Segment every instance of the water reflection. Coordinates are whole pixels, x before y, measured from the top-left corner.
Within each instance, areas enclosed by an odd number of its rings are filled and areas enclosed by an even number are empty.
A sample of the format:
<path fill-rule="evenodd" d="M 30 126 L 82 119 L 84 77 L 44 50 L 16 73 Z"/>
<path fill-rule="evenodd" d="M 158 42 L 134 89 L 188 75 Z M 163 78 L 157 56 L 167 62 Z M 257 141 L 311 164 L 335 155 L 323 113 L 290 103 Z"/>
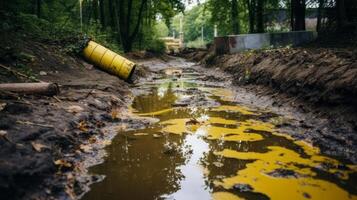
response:
<path fill-rule="evenodd" d="M 318 148 L 313 147 L 304 142 L 296 141 L 289 137 L 278 132 L 273 122 L 277 115 L 245 107 L 234 103 L 234 95 L 232 91 L 202 82 L 196 81 L 197 75 L 191 70 L 183 73 L 172 70 L 166 76 L 149 84 L 145 82 L 136 89 L 149 91 L 149 93 L 137 96 L 134 101 L 132 107 L 135 114 L 142 116 L 159 118 L 159 122 L 143 130 L 128 131 L 120 132 L 111 145 L 107 148 L 109 155 L 105 163 L 92 168 L 91 172 L 106 175 L 106 179 L 102 182 L 93 185 L 92 190 L 83 198 L 87 200 L 102 199 L 175 199 L 179 200 L 200 199 L 340 199 L 356 199 L 357 188 L 356 177 L 357 167 L 343 163 L 335 159 L 321 155 Z"/>

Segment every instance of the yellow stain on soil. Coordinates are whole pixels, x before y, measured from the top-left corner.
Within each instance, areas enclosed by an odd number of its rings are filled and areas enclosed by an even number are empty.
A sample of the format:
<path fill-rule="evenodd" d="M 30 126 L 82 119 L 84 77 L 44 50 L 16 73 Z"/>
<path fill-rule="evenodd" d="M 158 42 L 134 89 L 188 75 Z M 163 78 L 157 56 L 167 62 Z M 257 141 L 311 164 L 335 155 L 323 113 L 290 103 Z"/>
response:
<path fill-rule="evenodd" d="M 244 115 L 257 115 L 259 114 L 246 107 L 242 106 L 235 106 L 227 105 L 223 105 L 216 108 L 213 108 L 212 111 L 219 111 L 234 112 L 238 112 Z"/>
<path fill-rule="evenodd" d="M 217 193 L 213 193 L 212 196 L 212 200 L 244 200 L 244 198 L 241 198 L 231 193 L 227 192 L 215 192 Z"/>
<path fill-rule="evenodd" d="M 176 134 L 191 133 L 196 133 L 206 137 L 212 140 L 221 139 L 227 141 L 256 141 L 264 139 L 262 135 L 254 132 L 255 131 L 262 131 L 273 132 L 274 126 L 270 124 L 253 120 L 246 120 L 248 121 L 238 123 L 234 120 L 229 120 L 222 118 L 216 117 L 212 117 L 206 121 L 198 124 L 192 125 L 188 125 L 189 119 L 185 118 L 181 119 L 175 119 L 162 122 L 160 124 L 164 126 L 162 129 L 163 132 Z M 237 125 L 237 128 L 230 128 L 210 125 L 212 124 L 233 125 Z"/>
<path fill-rule="evenodd" d="M 239 152 L 227 149 L 221 152 L 217 152 L 216 154 L 229 158 L 234 158 L 242 160 L 255 160 L 254 162 L 247 164 L 245 169 L 238 171 L 238 175 L 224 179 L 220 182 L 216 181 L 215 184 L 228 189 L 232 188 L 236 184 L 248 184 L 253 187 L 254 192 L 262 193 L 273 199 L 303 199 L 306 197 L 310 197 L 310 199 L 357 199 L 356 195 L 350 195 L 344 190 L 333 183 L 316 178 L 317 174 L 311 169 L 326 164 L 333 167 L 326 172 L 333 173 L 341 173 L 346 178 L 348 178 L 348 174 L 354 172 L 351 168 L 345 171 L 337 169 L 338 161 L 327 157 L 315 154 L 316 150 L 310 150 L 306 153 L 310 155 L 310 158 L 303 158 L 296 152 L 282 147 L 270 146 L 268 153 L 243 152 Z M 288 170 L 290 175 L 285 177 L 272 176 L 271 173 L 276 172 L 276 170 Z M 305 146 L 302 148 L 306 151 L 309 146 Z"/>

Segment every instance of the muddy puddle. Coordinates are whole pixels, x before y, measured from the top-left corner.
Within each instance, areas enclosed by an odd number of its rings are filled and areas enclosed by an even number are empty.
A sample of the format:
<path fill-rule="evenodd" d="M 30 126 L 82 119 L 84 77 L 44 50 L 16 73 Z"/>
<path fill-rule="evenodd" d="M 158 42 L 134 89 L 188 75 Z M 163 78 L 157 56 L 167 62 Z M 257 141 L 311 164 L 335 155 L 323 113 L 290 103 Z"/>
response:
<path fill-rule="evenodd" d="M 182 69 L 169 69 L 153 81 L 140 83 L 134 89 L 135 98 L 132 105 L 132 113 L 138 116 L 156 118 L 160 121 L 140 130 L 130 130 L 120 131 L 110 146 L 106 149 L 108 153 L 104 163 L 90 169 L 91 173 L 107 176 L 103 181 L 92 185 L 91 190 L 82 198 L 86 200 L 147 199 L 175 199 L 179 200 L 218 199 L 226 200 L 245 199 L 357 199 L 357 166 L 344 163 L 335 158 L 325 156 L 319 153 L 319 149 L 304 142 L 294 140 L 279 130 L 276 125 L 283 121 L 284 117 L 265 111 L 250 108 L 237 104 L 234 93 L 222 83 L 213 83 L 201 81 L 205 78 L 193 70 L 186 68 Z"/>

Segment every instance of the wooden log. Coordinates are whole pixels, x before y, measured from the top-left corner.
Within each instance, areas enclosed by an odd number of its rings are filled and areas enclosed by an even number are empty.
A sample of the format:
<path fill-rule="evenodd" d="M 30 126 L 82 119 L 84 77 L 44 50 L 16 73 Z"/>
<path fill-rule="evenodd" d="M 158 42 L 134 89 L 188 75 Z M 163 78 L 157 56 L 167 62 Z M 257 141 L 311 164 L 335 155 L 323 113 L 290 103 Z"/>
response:
<path fill-rule="evenodd" d="M 19 93 L 28 94 L 36 94 L 49 96 L 53 96 L 58 94 L 59 92 L 59 88 L 57 84 L 55 83 L 50 83 L 43 82 L 39 83 L 12 83 L 0 84 L 0 91 L 7 91 Z"/>

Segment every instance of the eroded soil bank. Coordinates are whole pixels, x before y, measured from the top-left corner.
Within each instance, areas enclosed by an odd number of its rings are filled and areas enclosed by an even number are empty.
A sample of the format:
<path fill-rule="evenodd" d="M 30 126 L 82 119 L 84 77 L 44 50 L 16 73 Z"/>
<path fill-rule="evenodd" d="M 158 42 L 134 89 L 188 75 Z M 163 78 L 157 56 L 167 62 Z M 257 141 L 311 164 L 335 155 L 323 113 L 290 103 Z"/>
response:
<path fill-rule="evenodd" d="M 166 62 L 156 60 L 146 61 L 145 65 L 156 72 L 153 76 L 136 84 L 132 89 L 134 97 L 130 110 L 134 116 L 153 118 L 152 123 L 144 127 L 135 127 L 119 130 L 111 145 L 106 148 L 107 156 L 102 164 L 92 167 L 89 173 L 106 176 L 103 180 L 91 186 L 91 190 L 83 197 L 84 200 L 146 199 L 278 199 L 356 199 L 356 167 L 342 155 L 328 156 L 317 147 L 308 142 L 291 136 L 310 134 L 313 129 L 312 123 L 323 120 L 316 117 L 312 119 L 302 113 L 295 112 L 289 105 L 283 105 L 279 108 L 263 103 L 271 101 L 268 96 L 262 97 L 244 89 L 232 87 L 230 79 L 218 71 L 210 71 L 181 59 L 172 59 Z M 334 131 L 327 126 L 325 131 Z"/>
<path fill-rule="evenodd" d="M 187 52 L 182 56 L 201 62 L 204 67 L 213 74 L 219 71 L 224 72 L 223 76 L 232 81 L 238 90 L 242 90 L 250 92 L 262 98 L 246 100 L 266 105 L 280 111 L 285 110 L 287 104 L 290 108 L 290 112 L 303 114 L 308 120 L 301 121 L 303 126 L 310 126 L 309 132 L 302 134 L 294 134 L 294 137 L 308 140 L 319 147 L 325 152 L 331 155 L 342 155 L 356 164 L 357 124 L 357 52 L 355 48 L 318 48 L 312 47 L 289 48 L 255 51 L 249 51 L 231 55 L 216 55 L 212 52 L 200 51 Z"/>

